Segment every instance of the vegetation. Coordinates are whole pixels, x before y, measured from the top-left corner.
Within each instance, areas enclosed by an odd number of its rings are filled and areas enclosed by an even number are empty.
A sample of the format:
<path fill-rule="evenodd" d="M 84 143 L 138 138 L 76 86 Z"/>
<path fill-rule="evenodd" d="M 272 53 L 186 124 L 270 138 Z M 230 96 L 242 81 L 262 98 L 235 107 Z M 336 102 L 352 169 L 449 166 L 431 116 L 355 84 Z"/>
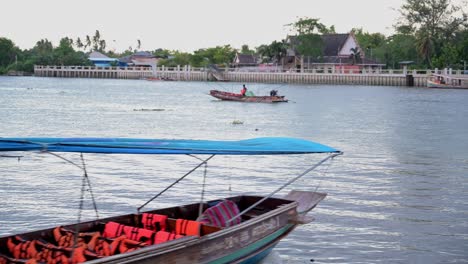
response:
<path fill-rule="evenodd" d="M 395 33 L 389 37 L 379 33 L 372 33 L 366 32 L 361 28 L 356 28 L 352 30 L 360 45 L 360 49 L 353 50 L 351 56 L 354 63 L 359 63 L 361 55 L 385 64 L 390 68 L 398 68 L 401 61 L 412 61 L 414 68 L 438 68 L 451 67 L 457 69 L 463 68 L 464 62 L 468 62 L 468 17 L 462 7 L 452 4 L 451 0 L 405 0 L 399 11 L 401 16 L 398 22 L 394 27 Z M 111 57 L 121 57 L 129 55 L 141 49 L 141 39 L 136 39 L 135 50 L 131 46 L 126 50 L 120 53 L 109 49 L 99 30 L 95 30 L 94 35 L 87 35 L 74 40 L 68 37 L 62 38 L 56 47 L 47 39 L 40 39 L 33 48 L 22 50 L 16 46 L 12 40 L 0 36 L 0 74 L 4 74 L 10 71 L 19 71 L 32 72 L 34 65 L 91 65 L 86 54 L 92 51 L 98 51 Z M 163 65 L 171 67 L 179 65 L 190 65 L 194 67 L 205 67 L 211 64 L 223 66 L 230 64 L 237 53 L 257 55 L 263 63 L 278 63 L 287 53 L 289 46 L 288 39 L 273 41 L 269 44 L 264 44 L 252 49 L 247 45 L 243 45 L 239 51 L 228 45 L 196 50 L 192 53 L 182 52 L 176 50 L 158 49 L 151 52 L 160 59 L 159 65 Z M 295 35 L 294 47 L 300 54 L 308 57 L 319 58 L 323 55 L 323 45 L 320 34 L 336 33 L 334 26 L 327 26 L 321 23 L 319 19 L 305 17 L 287 25 Z"/>

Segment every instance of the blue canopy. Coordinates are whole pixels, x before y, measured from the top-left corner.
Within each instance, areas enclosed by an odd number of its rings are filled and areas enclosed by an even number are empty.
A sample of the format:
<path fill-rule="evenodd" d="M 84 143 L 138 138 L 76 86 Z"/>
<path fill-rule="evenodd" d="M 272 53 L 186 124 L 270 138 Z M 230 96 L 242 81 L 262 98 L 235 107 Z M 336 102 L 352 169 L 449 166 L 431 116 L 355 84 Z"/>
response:
<path fill-rule="evenodd" d="M 233 155 L 263 155 L 286 154 L 329 153 L 337 153 L 341 151 L 324 145 L 310 141 L 295 138 L 277 137 L 266 137 L 235 141 L 188 140 L 143 139 L 125 138 L 0 138 L 0 152 L 13 151 L 38 151 L 61 152 L 100 153 L 117 154 L 210 154 Z"/>

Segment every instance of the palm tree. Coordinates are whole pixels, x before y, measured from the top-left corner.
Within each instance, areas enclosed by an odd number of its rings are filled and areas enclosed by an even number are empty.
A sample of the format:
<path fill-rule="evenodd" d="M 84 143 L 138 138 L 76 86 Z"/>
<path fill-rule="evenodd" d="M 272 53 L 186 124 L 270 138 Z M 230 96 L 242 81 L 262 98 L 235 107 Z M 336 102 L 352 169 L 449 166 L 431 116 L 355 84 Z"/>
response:
<path fill-rule="evenodd" d="M 353 65 L 357 63 L 361 62 L 361 52 L 358 47 L 354 47 L 356 48 L 351 48 L 350 50 L 351 52 L 350 57 L 353 61 Z"/>
<path fill-rule="evenodd" d="M 430 35 L 426 32 L 422 32 L 417 36 L 416 45 L 417 49 L 419 53 L 424 59 L 427 63 L 430 68 L 432 67 L 431 57 L 434 45 L 434 43 Z"/>
<path fill-rule="evenodd" d="M 76 42 L 76 47 L 79 49 L 83 48 L 84 45 L 81 40 L 79 36 L 78 39 L 77 37 L 75 44 Z"/>
<path fill-rule="evenodd" d="M 91 45 L 92 43 L 89 35 L 86 35 L 85 49 L 88 49 L 86 48 L 91 47 Z"/>
<path fill-rule="evenodd" d="M 139 51 L 141 47 L 141 43 L 140 39 L 137 39 L 137 48 Z"/>
<path fill-rule="evenodd" d="M 105 52 L 106 45 L 106 41 L 104 40 L 100 40 L 99 43 L 99 51 L 104 52 Z"/>

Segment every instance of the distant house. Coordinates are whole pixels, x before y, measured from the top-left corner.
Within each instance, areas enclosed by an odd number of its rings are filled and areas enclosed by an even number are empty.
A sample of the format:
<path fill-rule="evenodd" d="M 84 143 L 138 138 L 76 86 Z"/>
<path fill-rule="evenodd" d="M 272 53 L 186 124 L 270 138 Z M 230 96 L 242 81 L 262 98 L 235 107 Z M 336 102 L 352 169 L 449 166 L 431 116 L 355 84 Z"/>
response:
<path fill-rule="evenodd" d="M 231 65 L 236 68 L 243 67 L 249 67 L 258 66 L 258 57 L 254 55 L 250 54 L 244 54 L 236 53 L 236 55 Z"/>
<path fill-rule="evenodd" d="M 289 46 L 287 54 L 283 59 L 283 63 L 286 68 L 305 69 L 333 69 L 337 71 L 348 72 L 357 71 L 363 69 L 370 69 L 374 70 L 379 69 L 386 65 L 366 57 L 353 33 L 347 33 L 343 34 L 324 34 L 320 36 L 323 44 L 322 56 L 316 57 L 304 56 L 298 52 L 296 48 L 299 43 L 299 41 L 296 36 L 290 36 L 286 39 Z"/>
<path fill-rule="evenodd" d="M 119 60 L 115 58 L 111 58 L 99 52 L 95 51 L 94 51 L 89 54 L 88 59 L 97 67 L 107 67 L 111 66 L 111 63 L 114 62 L 118 62 Z"/>
<path fill-rule="evenodd" d="M 156 67 L 159 59 L 155 57 L 152 53 L 145 51 L 140 51 L 131 55 L 123 57 L 119 59 L 119 66 L 139 66 Z"/>

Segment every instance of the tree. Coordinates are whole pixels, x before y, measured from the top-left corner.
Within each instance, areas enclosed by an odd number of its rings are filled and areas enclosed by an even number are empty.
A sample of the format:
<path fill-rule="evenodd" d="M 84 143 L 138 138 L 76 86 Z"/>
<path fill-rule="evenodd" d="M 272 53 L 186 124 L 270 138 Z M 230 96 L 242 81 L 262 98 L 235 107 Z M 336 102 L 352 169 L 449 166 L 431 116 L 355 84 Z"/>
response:
<path fill-rule="evenodd" d="M 86 35 L 85 49 L 88 49 L 86 48 L 91 47 L 92 43 L 91 39 L 89 35 Z"/>
<path fill-rule="evenodd" d="M 374 56 L 376 50 L 378 54 L 378 50 L 382 48 L 385 44 L 386 39 L 385 35 L 384 35 L 380 33 L 375 33 L 363 32 L 363 28 L 355 29 L 357 28 L 353 29 L 352 30 L 361 48 L 363 48 L 365 53 L 369 52 L 366 55 L 366 57 L 374 58 Z"/>
<path fill-rule="evenodd" d="M 300 55 L 308 57 L 309 60 L 311 58 L 316 59 L 323 56 L 324 43 L 320 35 L 316 34 L 305 34 L 297 36 L 298 43 L 296 47 L 296 49 L 299 53 Z"/>
<path fill-rule="evenodd" d="M 77 38 L 75 43 L 77 48 L 80 49 L 84 47 L 84 45 L 79 37 Z"/>
<path fill-rule="evenodd" d="M 9 65 L 14 62 L 19 50 L 14 44 L 12 40 L 2 37 L 0 39 L 0 71 L 1 73 L 1 68 L 7 67 Z"/>
<path fill-rule="evenodd" d="M 249 46 L 245 44 L 243 45 L 242 45 L 240 53 L 243 54 L 251 54 L 249 55 L 255 54 L 255 51 L 250 49 L 249 50 Z"/>
<path fill-rule="evenodd" d="M 137 39 L 137 48 L 139 51 L 141 47 L 141 43 L 140 39 Z"/>
<path fill-rule="evenodd" d="M 101 38 L 99 30 L 97 30 L 96 29 L 95 34 L 92 39 L 93 50 L 99 50 Z"/>
<path fill-rule="evenodd" d="M 98 50 L 101 52 L 105 52 L 106 45 L 106 41 L 103 39 L 99 41 L 99 46 Z"/>
<path fill-rule="evenodd" d="M 350 51 L 351 51 L 350 58 L 351 58 L 353 62 L 352 64 L 355 65 L 356 63 L 360 63 L 361 61 L 361 52 L 359 48 L 357 47 L 353 48 L 351 48 Z"/>
<path fill-rule="evenodd" d="M 271 55 L 272 58 L 276 60 L 276 62 L 278 62 L 280 61 L 282 57 L 286 56 L 287 50 L 287 44 L 283 41 L 278 41 L 274 40 L 270 45 L 269 48 Z"/>
<path fill-rule="evenodd" d="M 460 6 L 453 5 L 450 0 L 407 0 L 400 9 L 401 19 L 395 26 L 398 33 L 407 34 L 412 34 L 416 37 L 417 43 L 418 51 L 428 66 L 432 67 L 432 58 L 439 57 L 445 44 L 453 40 L 457 33 L 465 27 L 466 29 L 467 15 Z"/>
<path fill-rule="evenodd" d="M 320 23 L 318 18 L 314 18 L 302 17 L 304 18 L 299 18 L 299 20 L 293 23 L 288 24 L 285 26 L 289 26 L 299 35 L 308 35 L 316 32 L 323 34 L 335 33 L 335 29 L 333 25 L 329 27 L 325 26 L 324 24 Z"/>

